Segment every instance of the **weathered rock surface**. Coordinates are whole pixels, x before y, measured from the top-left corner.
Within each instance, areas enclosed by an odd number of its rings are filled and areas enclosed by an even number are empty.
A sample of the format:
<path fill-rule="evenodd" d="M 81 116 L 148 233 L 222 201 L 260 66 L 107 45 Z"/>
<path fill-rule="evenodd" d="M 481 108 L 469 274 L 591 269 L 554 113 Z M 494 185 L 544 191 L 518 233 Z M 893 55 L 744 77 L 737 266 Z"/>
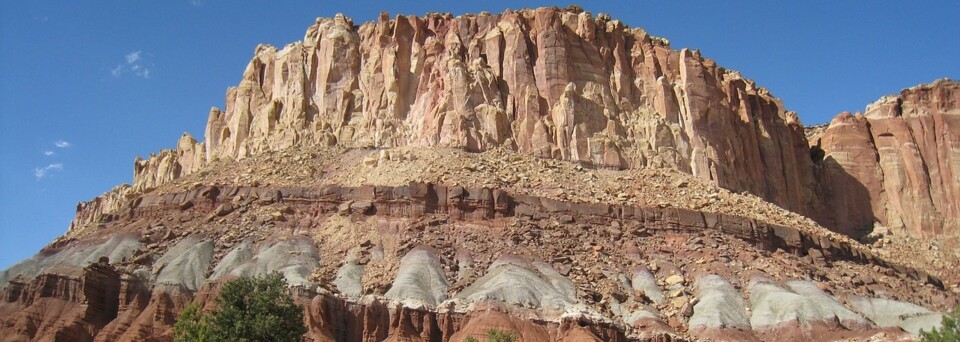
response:
<path fill-rule="evenodd" d="M 175 150 L 164 150 L 156 154 L 152 154 L 146 159 L 137 158 L 134 162 L 134 189 L 150 189 L 180 177 L 197 171 L 205 165 L 205 143 L 199 143 L 187 133 L 183 133 Z"/>
<path fill-rule="evenodd" d="M 386 298 L 401 302 L 407 307 L 416 308 L 434 308 L 447 297 L 448 282 L 439 260 L 433 251 L 428 248 L 420 247 L 409 252 L 401 259 L 397 275 L 389 291 L 384 294 Z"/>
<path fill-rule="evenodd" d="M 746 305 L 742 295 L 722 277 L 715 275 L 704 275 L 696 280 L 694 286 L 699 301 L 693 308 L 694 312 L 689 322 L 690 331 L 695 336 L 703 338 L 710 338 L 722 340 L 757 340 L 751 329 L 751 322 L 745 311 Z"/>
<path fill-rule="evenodd" d="M 25 279 L 31 279 L 52 269 L 57 269 L 56 272 L 67 275 L 76 275 L 67 271 L 78 271 L 88 265 L 97 263 L 103 258 L 107 258 L 108 262 L 116 263 L 130 257 L 134 251 L 141 247 L 137 233 L 128 233 L 114 235 L 105 241 L 98 243 L 94 241 L 84 244 L 76 244 L 65 248 L 54 246 L 49 246 L 35 256 L 14 265 L 7 269 L 0 272 L 0 289 L 6 286 L 8 281 L 14 280 L 17 276 L 21 276 Z"/>
<path fill-rule="evenodd" d="M 657 284 L 655 278 L 646 267 L 641 267 L 634 271 L 634 272 L 631 282 L 634 292 L 647 298 L 655 304 L 663 304 L 665 300 L 664 294 Z"/>
<path fill-rule="evenodd" d="M 171 248 L 159 259 L 154 263 L 153 270 L 155 277 L 152 281 L 157 284 L 169 285 L 193 292 L 198 290 L 205 281 L 207 269 L 212 259 L 214 251 L 214 246 L 211 240 L 198 237 L 190 236 Z"/>
<path fill-rule="evenodd" d="M 314 290 L 318 286 L 309 280 L 311 273 L 319 266 L 320 262 L 314 245 L 307 239 L 300 238 L 284 240 L 271 244 L 261 245 L 256 253 L 252 253 L 248 244 L 240 244 L 217 265 L 210 279 L 226 279 L 243 276 L 252 277 L 262 276 L 276 272 L 282 274 L 288 284 Z"/>
<path fill-rule="evenodd" d="M 569 307 L 577 302 L 576 288 L 572 282 L 561 275 L 549 265 L 539 262 L 532 263 L 517 257 L 505 257 L 494 261 L 485 275 L 458 294 L 456 298 L 466 302 L 489 301 L 495 301 L 526 308 L 535 308 L 541 311 L 548 317 L 557 318 Z"/>
<path fill-rule="evenodd" d="M 853 336 L 872 327 L 868 322 L 842 305 L 837 300 L 823 292 L 815 284 L 805 281 L 787 281 L 788 290 L 779 286 L 768 278 L 759 276 L 751 279 L 749 287 L 751 311 L 750 324 L 759 336 L 765 336 L 769 339 L 776 338 L 818 340 Z"/>
<path fill-rule="evenodd" d="M 399 16 L 357 26 L 344 16 L 317 20 L 301 41 L 283 48 L 259 45 L 238 86 L 228 89 L 225 110 L 211 109 L 202 143 L 184 133 L 176 147 L 134 162 L 134 182 L 79 205 L 69 232 L 32 258 L 0 273 L 0 340 L 170 341 L 176 316 L 191 300 L 209 307 L 220 286 L 230 278 L 281 272 L 304 309 L 308 339 L 318 341 L 459 341 L 497 329 L 514 332 L 524 341 L 630 341 L 908 338 L 940 321 L 938 312 L 960 303 L 942 279 L 955 283 L 956 275 L 870 249 L 783 208 L 811 216 L 845 234 L 861 236 L 874 222 L 927 238 L 955 233 L 959 179 L 955 121 L 960 85 L 949 80 L 914 88 L 870 106 L 866 116 L 843 116 L 812 134 L 766 90 L 690 50 L 671 51 L 668 42 L 605 16 L 580 11 L 543 8 L 498 14 Z M 808 136 L 820 149 L 809 149 Z"/>
<path fill-rule="evenodd" d="M 349 18 L 318 19 L 301 41 L 283 47 L 258 46 L 238 86 L 228 89 L 225 110 L 211 109 L 202 144 L 185 134 L 176 148 L 136 162 L 134 189 L 148 189 L 191 173 L 215 159 L 235 159 L 292 146 L 391 147 L 397 146 L 452 147 L 475 151 L 505 148 L 528 154 L 608 168 L 671 166 L 735 191 L 748 191 L 790 210 L 806 214 L 811 209 L 813 178 L 806 140 L 797 116 L 761 87 L 691 50 L 671 50 L 667 41 L 603 15 L 595 17 L 586 11 L 543 9 L 452 17 L 444 15 L 381 17 L 379 21 L 356 26 Z"/>
<path fill-rule="evenodd" d="M 821 218 L 813 215 L 826 225 L 848 234 L 858 236 L 867 234 L 876 222 L 896 232 L 923 238 L 943 237 L 952 239 L 955 247 L 960 229 L 960 83 L 945 79 L 926 85 L 922 85 L 903 90 L 899 95 L 887 96 L 868 106 L 864 114 L 839 114 L 821 135 L 813 137 L 811 144 L 824 150 L 824 158 L 818 165 L 824 191 L 825 209 Z"/>
<path fill-rule="evenodd" d="M 346 262 L 339 270 L 333 282 L 339 292 L 348 298 L 356 300 L 363 294 L 362 279 L 364 267 L 351 262 Z"/>
<path fill-rule="evenodd" d="M 935 327 L 940 327 L 943 315 L 942 313 L 932 312 L 925 308 L 909 303 L 893 300 L 878 298 L 868 298 L 856 296 L 849 299 L 852 307 L 880 327 L 899 327 L 912 334 L 917 335 L 921 329 L 928 331 Z"/>
<path fill-rule="evenodd" d="M 744 296 L 719 275 L 696 277 L 689 291 L 684 270 L 703 270 L 700 265 L 732 275 L 727 266 L 758 258 L 761 252 L 720 263 L 692 263 L 696 254 L 711 249 L 722 234 L 730 236 L 739 253 L 780 249 L 800 254 L 816 251 L 833 266 L 816 270 L 837 280 L 836 291 L 848 291 L 845 273 L 872 274 L 889 284 L 905 284 L 922 290 L 908 295 L 930 302 L 944 297 L 936 291 L 937 279 L 918 271 L 889 263 L 842 240 L 730 216 L 665 209 L 571 204 L 489 190 L 413 183 L 403 187 L 245 188 L 228 187 L 200 188 L 183 193 L 148 193 L 133 201 L 128 211 L 103 225 L 103 231 L 142 230 L 144 241 L 165 238 L 136 248 L 135 258 L 104 258 L 97 275 L 77 271 L 78 265 L 48 268 L 32 279 L 20 278 L 7 284 L 0 308 L 0 329 L 25 340 L 70 333 L 71 340 L 169 340 L 177 313 L 192 300 L 208 303 L 224 279 L 233 276 L 283 272 L 305 310 L 311 338 L 318 340 L 349 339 L 361 340 L 406 339 L 454 340 L 460 336 L 480 336 L 489 328 L 507 329 L 536 340 L 548 335 L 545 340 L 670 340 L 684 337 L 742 339 L 766 338 L 768 330 L 751 327 Z M 836 316 L 846 330 L 858 321 L 836 299 L 807 283 L 784 280 L 790 291 L 780 288 L 768 293 L 793 297 L 800 308 L 777 307 L 773 320 L 794 317 L 807 323 Z M 611 226 L 621 226 L 619 234 L 633 243 L 634 255 L 596 244 L 583 246 L 596 233 L 567 237 L 560 232 L 595 232 Z M 519 232 L 543 234 L 534 249 L 501 243 L 510 220 L 529 227 Z M 86 299 L 68 285 L 93 281 L 110 284 L 109 298 Z M 126 241 L 122 238 L 98 245 L 83 241 L 65 241 L 62 250 L 75 250 L 79 245 L 109 255 Z M 764 269 L 785 271 L 807 267 L 800 259 L 781 256 Z M 224 203 L 236 203 L 236 210 L 214 220 L 224 220 L 224 227 L 208 220 L 212 211 Z M 458 280 L 462 288 L 447 284 L 460 272 L 450 267 L 470 264 L 475 273 Z M 95 321 L 86 305 L 98 305 L 96 313 L 109 312 L 109 317 L 82 325 L 82 332 L 73 332 L 74 323 Z M 243 213 L 268 220 L 259 227 L 247 228 L 240 217 Z M 572 222 L 545 231 L 529 226 L 560 220 Z M 855 336 L 869 336 L 879 332 L 896 334 L 898 330 L 877 330 L 866 325 Z M 661 283 L 670 293 L 661 305 L 652 301 Z M 363 211 L 342 212 L 343 203 L 365 202 Z M 164 226 L 173 222 L 186 226 L 179 229 L 194 233 L 177 235 Z M 40 264 L 60 258 L 54 252 L 35 257 Z M 304 235 L 310 228 L 324 233 L 320 242 Z M 501 255 L 489 263 L 466 256 L 471 255 Z M 344 260 L 343 266 L 321 264 L 321 254 L 332 260 Z M 330 281 L 339 292 L 313 291 Z M 802 326 L 785 332 L 800 337 L 808 330 Z M 752 300 L 763 300 L 762 289 L 751 289 Z M 273 221 L 271 212 L 284 212 L 285 221 Z M 877 292 L 898 293 L 893 288 L 877 287 Z M 631 279 L 617 269 L 635 270 Z M 675 248 L 673 257 L 663 253 L 664 248 Z M 324 267 L 340 271 L 326 277 Z M 911 321 L 894 325 L 912 329 Z M 383 289 L 375 284 L 384 281 L 392 285 Z M 669 242 L 682 235 L 680 246 Z M 360 223 L 373 221 L 370 231 Z M 165 224 L 142 225 L 157 219 Z M 194 205 L 184 209 L 182 202 L 191 201 Z M 656 267 L 656 275 L 643 267 Z M 530 260 L 555 260 L 554 264 Z M 362 259 L 365 265 L 350 264 Z M 448 239 L 460 241 L 455 247 Z"/>
<path fill-rule="evenodd" d="M 39 340 L 93 340 L 100 330 L 116 318 L 120 296 L 121 286 L 118 273 L 105 264 L 96 263 L 85 267 L 72 267 L 71 276 L 53 273 L 45 273 L 38 276 L 29 283 L 9 283 L 4 291 L 5 297 L 0 307 L 0 324 L 1 340 L 6 341 Z"/>
<path fill-rule="evenodd" d="M 766 90 L 690 50 L 672 51 L 666 41 L 603 15 L 595 17 L 586 12 L 544 9 L 453 17 L 442 15 L 381 17 L 379 21 L 355 26 L 349 18 L 318 19 L 301 41 L 283 47 L 258 46 L 238 86 L 228 89 L 225 110 L 211 109 L 202 143 L 185 134 L 174 148 L 135 162 L 133 190 L 151 189 L 197 171 L 217 159 L 237 159 L 296 146 L 337 146 L 349 148 L 452 147 L 474 152 L 502 148 L 542 157 L 573 161 L 590 166 L 624 169 L 648 166 L 669 166 L 731 190 L 749 192 L 787 209 L 812 217 L 827 227 L 857 237 L 867 234 L 875 221 L 917 237 L 953 236 L 960 224 L 960 157 L 957 151 L 958 83 L 946 80 L 905 90 L 900 96 L 887 97 L 870 106 L 864 118 L 843 114 L 814 141 L 808 141 L 798 118 Z M 808 146 L 816 146 L 815 166 Z"/>
<path fill-rule="evenodd" d="M 211 108 L 202 143 L 185 133 L 174 148 L 134 162 L 134 183 L 124 192 L 149 190 L 193 173 L 218 160 L 232 160 L 295 147 L 387 148 L 401 146 L 456 148 L 474 152 L 503 148 L 539 157 L 566 160 L 603 168 L 671 167 L 735 192 L 748 192 L 784 208 L 814 218 L 824 226 L 855 237 L 866 235 L 876 222 L 895 231 L 927 239 L 945 236 L 956 246 L 960 214 L 960 164 L 957 149 L 958 83 L 946 80 L 905 90 L 900 96 L 887 97 L 870 106 L 864 118 L 843 114 L 819 134 L 806 136 L 796 114 L 785 110 L 781 102 L 761 87 L 691 50 L 672 51 L 667 41 L 607 17 L 576 10 L 539 9 L 475 15 L 382 16 L 378 21 L 357 26 L 344 16 L 317 20 L 301 40 L 283 48 L 259 45 L 238 86 L 228 89 L 225 109 Z M 118 194 L 89 205 L 115 208 Z M 72 225 L 78 227 L 100 218 L 95 210 Z"/>
<path fill-rule="evenodd" d="M 641 207 L 626 205 L 587 204 L 571 203 L 483 188 L 469 188 L 419 183 L 410 183 L 404 186 L 364 186 L 356 188 L 336 186 L 310 187 L 250 187 L 214 186 L 195 189 L 180 193 L 149 193 L 132 200 L 124 205 L 126 213 L 116 219 L 115 224 L 122 224 L 126 221 L 162 218 L 164 214 L 182 212 L 180 204 L 186 200 L 196 203 L 189 211 L 198 212 L 211 212 L 221 203 L 266 201 L 272 203 L 282 200 L 288 208 L 301 207 L 304 214 L 323 210 L 310 204 L 325 203 L 328 210 L 340 213 L 343 203 L 365 203 L 362 211 L 353 213 L 359 215 L 386 215 L 418 217 L 429 214 L 444 214 L 458 220 L 487 219 L 510 217 L 537 219 L 542 215 L 551 215 L 567 220 L 607 225 L 617 224 L 631 227 L 631 234 L 642 236 L 646 229 L 669 229 L 693 232 L 720 232 L 771 249 L 781 249 L 801 255 L 809 254 L 814 249 L 821 257 L 847 259 L 894 268 L 913 279 L 941 286 L 942 281 L 922 270 L 908 267 L 880 258 L 854 242 L 823 230 L 805 230 L 732 215 L 718 214 L 675 208 Z M 263 259 L 253 258 L 255 263 L 238 267 L 245 270 L 251 267 L 258 270 L 254 275 L 283 270 L 288 259 L 281 251 L 292 250 L 301 258 L 314 261 L 315 251 L 310 243 L 301 238 L 266 247 L 261 253 L 266 253 Z M 438 267 L 427 254 L 412 257 L 410 265 L 430 265 L 433 269 Z M 292 217 L 284 225 L 294 225 L 301 221 Z M 228 259 L 238 263 L 246 259 L 228 255 Z M 214 270 L 222 270 L 224 266 L 218 266 Z"/>
<path fill-rule="evenodd" d="M 210 277 L 210 279 L 219 279 L 231 273 L 234 269 L 252 259 L 254 255 L 254 245 L 249 241 L 243 241 L 232 248 L 220 261 L 214 268 Z"/>

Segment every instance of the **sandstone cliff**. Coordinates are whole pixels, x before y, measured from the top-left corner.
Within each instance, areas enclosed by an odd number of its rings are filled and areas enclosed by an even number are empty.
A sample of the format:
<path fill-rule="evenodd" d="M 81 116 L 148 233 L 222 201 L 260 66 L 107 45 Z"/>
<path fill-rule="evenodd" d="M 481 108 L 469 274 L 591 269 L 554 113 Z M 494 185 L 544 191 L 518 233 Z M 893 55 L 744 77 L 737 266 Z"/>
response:
<path fill-rule="evenodd" d="M 863 236 L 876 222 L 924 238 L 956 233 L 960 178 L 956 123 L 960 84 L 948 80 L 913 88 L 869 106 L 866 115 L 840 115 L 828 126 L 805 131 L 796 116 L 762 88 L 690 50 L 672 51 L 666 41 L 607 17 L 572 9 L 543 8 L 498 14 L 399 16 L 357 26 L 344 16 L 317 20 L 301 41 L 284 47 L 258 46 L 238 86 L 228 89 L 225 109 L 211 108 L 202 143 L 185 133 L 174 148 L 134 161 L 134 185 L 118 187 L 80 206 L 68 233 L 34 256 L 0 273 L 0 340 L 170 340 L 175 316 L 191 300 L 208 306 L 223 280 L 281 271 L 304 310 L 309 341 L 459 341 L 494 328 L 517 332 L 523 341 L 593 341 L 900 339 L 939 323 L 942 311 L 960 303 L 960 259 L 927 243 L 900 250 L 867 245 L 823 228 L 808 217 L 846 235 Z"/>
<path fill-rule="evenodd" d="M 307 30 L 304 40 L 283 47 L 258 46 L 238 86 L 228 89 L 225 110 L 211 108 L 202 144 L 185 135 L 175 151 L 166 151 L 136 163 L 134 187 L 140 191 L 195 171 L 202 165 L 216 159 L 237 159 L 270 150 L 280 150 L 293 146 L 391 147 L 399 146 L 452 147 L 476 152 L 501 147 L 541 157 L 574 161 L 589 166 L 620 169 L 647 166 L 670 166 L 735 191 L 748 191 L 790 210 L 805 214 L 813 210 L 813 179 L 807 145 L 798 117 L 761 87 L 691 50 L 671 51 L 667 41 L 604 15 L 594 16 L 587 12 L 543 8 L 535 10 L 509 11 L 501 14 L 398 16 L 356 26 L 345 16 L 319 20 Z"/>
<path fill-rule="evenodd" d="M 956 125 L 958 85 L 948 80 L 905 90 L 901 96 L 887 97 L 870 106 L 865 117 L 839 115 L 828 129 L 820 129 L 809 142 L 799 119 L 766 90 L 690 50 L 672 51 L 667 41 L 603 15 L 595 17 L 586 12 L 543 8 L 490 15 L 381 16 L 379 21 L 356 26 L 347 18 L 318 19 L 302 40 L 282 48 L 259 45 L 238 86 L 228 89 L 225 110 L 210 109 L 203 143 L 184 133 L 176 147 L 135 162 L 134 191 L 150 189 L 194 172 L 216 159 L 232 160 L 295 146 L 386 148 L 399 146 L 450 147 L 475 152 L 498 148 L 604 168 L 671 167 L 734 191 L 747 191 L 791 211 L 810 216 L 826 227 L 857 237 L 869 233 L 875 222 L 917 237 L 955 236 L 960 221 Z M 821 161 L 820 151 L 830 154 Z"/>
<path fill-rule="evenodd" d="M 861 235 L 871 230 L 876 222 L 897 232 L 923 238 L 940 237 L 956 240 L 960 231 L 960 83 L 944 79 L 928 85 L 922 85 L 903 90 L 899 95 L 886 96 L 867 107 L 865 114 L 844 113 L 837 116 L 825 131 L 811 139 L 811 143 L 824 151 L 824 159 L 817 164 L 824 191 L 823 198 L 828 209 L 822 220 L 824 224 L 851 235 Z"/>

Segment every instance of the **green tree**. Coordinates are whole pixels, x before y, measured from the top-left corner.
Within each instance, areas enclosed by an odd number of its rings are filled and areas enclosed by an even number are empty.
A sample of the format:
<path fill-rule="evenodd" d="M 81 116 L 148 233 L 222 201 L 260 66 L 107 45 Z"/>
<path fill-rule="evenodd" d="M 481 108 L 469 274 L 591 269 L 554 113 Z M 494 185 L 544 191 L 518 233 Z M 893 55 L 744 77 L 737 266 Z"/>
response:
<path fill-rule="evenodd" d="M 519 337 L 513 332 L 504 331 L 495 329 L 492 329 L 487 332 L 488 342 L 515 342 Z"/>
<path fill-rule="evenodd" d="M 955 342 L 960 341 L 960 321 L 960 306 L 959 306 L 953 310 L 952 314 L 947 314 L 943 316 L 942 323 L 940 329 L 934 328 L 930 332 L 926 332 L 922 328 L 920 332 L 922 341 L 927 342 Z"/>
<path fill-rule="evenodd" d="M 202 342 L 211 341 L 207 319 L 202 313 L 197 303 L 191 303 L 185 307 L 174 326 L 175 341 L 193 341 Z"/>
<path fill-rule="evenodd" d="M 513 332 L 504 331 L 496 329 L 491 329 L 487 331 L 487 342 L 515 342 L 519 337 Z M 464 339 L 464 342 L 479 342 L 479 340 L 473 336 L 469 336 Z"/>
<path fill-rule="evenodd" d="M 307 329 L 303 322 L 302 307 L 293 303 L 283 276 L 277 273 L 261 277 L 242 277 L 225 283 L 216 301 L 217 307 L 208 314 L 203 314 L 196 304 L 191 304 L 183 311 L 174 327 L 176 341 L 208 341 L 212 342 L 227 341 L 301 341 Z"/>

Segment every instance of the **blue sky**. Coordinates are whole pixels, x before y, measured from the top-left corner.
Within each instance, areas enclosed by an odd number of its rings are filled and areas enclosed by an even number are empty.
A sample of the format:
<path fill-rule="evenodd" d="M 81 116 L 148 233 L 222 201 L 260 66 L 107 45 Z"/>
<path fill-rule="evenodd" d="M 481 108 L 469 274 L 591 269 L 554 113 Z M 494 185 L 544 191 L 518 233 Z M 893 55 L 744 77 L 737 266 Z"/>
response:
<path fill-rule="evenodd" d="M 301 39 L 314 18 L 342 12 L 359 23 L 375 19 L 381 10 L 394 14 L 422 14 L 428 12 L 461 13 L 568 4 L 537 1 L 485 1 L 377 2 L 173 0 L 159 1 L 3 1 L 0 8 L 0 270 L 31 255 L 67 229 L 78 201 L 86 201 L 120 183 L 131 182 L 133 157 L 173 147 L 181 133 L 188 132 L 200 139 L 210 106 L 223 107 L 225 89 L 237 82 L 257 43 L 283 44 Z M 602 12 L 671 41 L 673 48 L 696 48 L 725 67 L 738 70 L 767 88 L 808 124 L 826 122 L 838 112 L 860 110 L 878 97 L 943 77 L 960 79 L 960 1 L 907 2 L 805 1 L 787 4 L 781 1 L 671 2 L 619 1 L 582 5 L 594 14 Z"/>

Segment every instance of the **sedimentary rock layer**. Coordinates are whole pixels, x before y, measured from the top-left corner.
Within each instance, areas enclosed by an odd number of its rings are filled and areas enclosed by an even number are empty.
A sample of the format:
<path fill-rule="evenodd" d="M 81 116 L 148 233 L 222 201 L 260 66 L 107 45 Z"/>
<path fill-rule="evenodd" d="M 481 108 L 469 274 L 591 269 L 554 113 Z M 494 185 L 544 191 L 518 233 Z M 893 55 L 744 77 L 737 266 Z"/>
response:
<path fill-rule="evenodd" d="M 377 21 L 356 26 L 348 17 L 318 19 L 301 40 L 281 48 L 259 45 L 238 86 L 228 89 L 225 109 L 211 108 L 202 143 L 185 134 L 174 148 L 135 162 L 133 191 L 149 189 L 197 171 L 214 159 L 236 159 L 295 146 L 388 147 L 404 146 L 451 147 L 477 152 L 501 147 L 531 155 L 572 161 L 595 167 L 624 168 L 670 166 L 733 191 L 747 191 L 787 209 L 811 217 L 833 230 L 856 236 L 866 234 L 875 222 L 918 236 L 933 236 L 957 231 L 960 197 L 956 125 L 958 86 L 949 80 L 914 88 L 871 105 L 864 120 L 842 114 L 815 145 L 827 152 L 827 158 L 815 166 L 799 118 L 761 87 L 691 50 L 671 50 L 667 41 L 603 15 L 594 16 L 584 11 L 545 8 L 478 15 L 383 16 Z"/>
<path fill-rule="evenodd" d="M 826 130 L 811 140 L 811 144 L 823 150 L 824 159 L 818 163 L 826 211 L 820 221 L 850 235 L 861 235 L 873 228 L 875 222 L 893 230 L 917 237 L 931 237 L 946 236 L 956 239 L 960 231 L 960 83 L 948 80 L 940 80 L 931 84 L 905 89 L 898 95 L 887 96 L 868 106 L 864 114 L 843 113 L 837 116 Z"/>
<path fill-rule="evenodd" d="M 739 248 L 791 252 L 815 264 L 850 261 L 869 264 L 857 272 L 885 271 L 917 287 L 924 282 L 940 288 L 940 281 L 921 272 L 893 264 L 843 242 L 749 219 L 686 210 L 569 203 L 494 190 L 413 183 L 406 186 L 294 188 L 207 186 L 180 193 L 152 193 L 128 200 L 123 211 L 99 229 L 133 231 L 113 239 L 63 242 L 63 246 L 52 246 L 27 263 L 34 267 L 16 267 L 4 275 L 14 280 L 4 286 L 0 328 L 11 339 L 126 340 L 169 340 L 175 316 L 191 299 L 208 306 L 220 283 L 234 276 L 282 272 L 304 308 L 311 339 L 376 341 L 391 339 L 458 341 L 467 336 L 481 336 L 490 328 L 516 331 L 527 341 L 580 341 L 673 340 L 687 336 L 698 338 L 766 339 L 786 332 L 795 336 L 870 336 L 882 331 L 872 323 L 891 328 L 883 331 L 900 337 L 897 328 L 929 327 L 936 314 L 910 303 L 883 301 L 886 306 L 924 311 L 931 319 L 900 322 L 876 313 L 870 298 L 855 300 L 856 309 L 874 321 L 867 321 L 809 282 L 765 280 L 749 286 L 753 316 L 746 314 L 745 294 L 729 283 L 745 284 L 727 271 L 725 276 L 690 270 L 690 274 L 668 261 L 654 261 L 656 275 L 644 266 L 627 273 L 617 267 L 589 273 L 596 279 L 607 279 L 614 287 L 597 293 L 583 287 L 582 269 L 572 273 L 569 261 L 589 257 L 547 238 L 538 249 L 560 248 L 540 260 L 503 253 L 484 268 L 465 252 L 456 255 L 427 246 L 404 247 L 394 273 L 378 273 L 370 261 L 390 258 L 382 244 L 422 229 L 415 226 L 393 228 L 390 222 L 421 217 L 429 226 L 441 218 L 498 231 L 509 218 L 529 222 L 563 221 L 571 228 L 555 227 L 555 232 L 583 228 L 595 235 L 604 227 L 617 227 L 618 240 L 640 242 L 653 236 L 692 236 L 682 244 L 694 251 L 713 245 L 703 240 L 727 236 L 747 242 Z M 326 263 L 336 265 L 336 259 L 322 259 L 308 233 L 332 221 L 338 231 L 326 232 L 332 236 L 354 229 L 337 218 L 362 221 L 376 217 L 379 236 L 358 245 L 370 251 L 364 259 L 347 257 L 341 268 L 359 266 L 357 282 L 344 293 L 328 292 L 316 272 Z M 265 232 L 277 237 L 234 236 L 234 231 L 207 233 L 174 232 L 155 222 L 177 222 L 203 226 L 268 204 L 285 208 Z M 587 251 L 641 255 L 636 246 L 618 251 L 596 244 Z M 459 238 L 451 231 L 449 236 L 431 233 L 434 246 Z M 83 251 L 86 261 L 79 263 L 64 257 Z M 389 282 L 388 290 L 370 286 L 371 282 Z M 457 273 L 449 268 L 456 259 Z"/>
<path fill-rule="evenodd" d="M 957 84 L 947 81 L 903 91 L 902 96 L 885 98 L 870 107 L 864 120 L 842 114 L 815 145 L 829 153 L 821 165 L 812 165 L 806 136 L 797 116 L 761 87 L 691 50 L 671 50 L 668 42 L 605 16 L 572 10 L 541 8 L 499 14 L 398 16 L 356 26 L 349 18 L 318 19 L 301 40 L 281 48 L 259 45 L 238 86 L 228 89 L 225 109 L 211 108 L 202 143 L 185 134 L 175 148 L 135 162 L 133 190 L 149 189 L 197 171 L 214 159 L 234 159 L 293 146 L 389 147 L 402 146 L 451 147 L 480 152 L 501 147 L 546 158 L 569 160 L 596 167 L 623 168 L 667 165 L 734 191 L 747 191 L 794 212 L 810 216 L 828 228 L 856 236 L 868 232 L 874 221 L 921 237 L 956 231 L 960 214 L 959 163 L 956 134 Z"/>
<path fill-rule="evenodd" d="M 736 192 L 749 192 L 849 235 L 862 235 L 876 222 L 924 238 L 956 233 L 960 207 L 960 155 L 956 131 L 960 86 L 950 80 L 913 88 L 869 106 L 866 115 L 842 115 L 812 135 L 766 90 L 690 50 L 672 51 L 668 42 L 603 15 L 594 16 L 578 9 L 543 8 L 481 15 L 386 16 L 358 26 L 345 16 L 317 20 L 300 41 L 281 48 L 258 46 L 238 86 L 228 89 L 225 109 L 211 109 L 202 143 L 185 133 L 174 148 L 134 162 L 134 182 L 79 205 L 70 231 L 32 258 L 0 273 L 0 340 L 169 340 L 177 313 L 192 300 L 209 307 L 220 285 L 235 277 L 281 272 L 304 310 L 309 339 L 364 341 L 402 340 L 459 341 L 497 329 L 516 332 L 525 341 L 600 341 L 704 339 L 767 340 L 778 339 L 899 338 L 936 324 L 937 311 L 959 302 L 938 277 L 872 250 L 803 220 L 769 222 L 787 212 L 761 201 L 763 208 L 711 214 L 707 209 L 743 200 L 727 191 L 695 195 L 695 178 L 636 178 L 611 169 L 670 167 Z M 414 154 L 390 152 L 407 147 L 520 153 L 504 157 L 562 164 L 576 173 L 557 173 L 564 183 L 578 178 L 577 197 L 558 191 L 527 192 L 510 184 L 550 188 L 547 178 L 512 175 L 477 187 L 452 179 L 376 182 L 412 168 L 398 168 Z M 659 201 L 627 202 L 665 184 L 681 195 L 707 198 L 682 207 Z M 233 176 L 230 167 L 294 150 L 308 152 Z M 372 167 L 344 176 L 338 162 L 324 164 L 314 154 L 341 153 L 339 160 Z M 615 188 L 650 181 L 658 185 L 640 193 L 585 183 L 612 179 Z M 462 165 L 473 172 L 501 163 Z M 575 203 L 571 198 L 592 198 L 592 203 Z M 299 179 L 278 169 L 295 169 Z M 543 167 L 529 172 L 556 172 Z"/>
<path fill-rule="evenodd" d="M 308 212 L 344 210 L 368 214 L 404 217 L 419 217 L 427 214 L 440 213 L 459 219 L 490 219 L 506 217 L 534 217 L 552 215 L 565 215 L 580 222 L 606 225 L 614 222 L 625 227 L 702 231 L 717 230 L 772 250 L 779 248 L 800 255 L 807 255 L 812 249 L 829 258 L 853 259 L 858 262 L 873 263 L 886 267 L 893 267 L 916 279 L 943 287 L 942 281 L 922 271 L 902 266 L 874 256 L 870 251 L 828 236 L 817 236 L 791 227 L 730 215 L 701 212 L 686 209 L 624 206 L 600 204 L 579 204 L 504 192 L 496 189 L 453 187 L 412 182 L 409 186 L 367 186 L 356 188 L 329 186 L 318 188 L 295 188 L 208 186 L 181 193 L 156 194 L 152 193 L 131 199 L 121 207 L 118 220 L 161 219 L 170 212 L 188 208 L 211 211 L 217 216 L 239 199 L 279 201 L 301 207 Z M 345 209 L 337 207 L 344 203 L 350 204 Z"/>
<path fill-rule="evenodd" d="M 342 16 L 319 20 L 308 29 L 303 40 L 280 48 L 259 45 L 238 86 L 228 89 L 225 109 L 211 109 L 202 144 L 186 134 L 176 148 L 136 162 L 134 189 L 147 189 L 198 170 L 203 164 L 218 158 L 235 159 L 270 150 L 279 150 L 295 145 L 360 147 L 435 146 L 480 151 L 501 147 L 542 157 L 573 161 L 596 167 L 623 168 L 649 166 L 671 166 L 733 190 L 750 192 L 798 213 L 810 213 L 813 178 L 807 144 L 798 117 L 761 87 L 692 50 L 671 51 L 667 41 L 604 15 L 594 16 L 584 11 L 543 8 L 535 10 L 508 11 L 502 14 L 397 16 L 359 25 Z"/>

